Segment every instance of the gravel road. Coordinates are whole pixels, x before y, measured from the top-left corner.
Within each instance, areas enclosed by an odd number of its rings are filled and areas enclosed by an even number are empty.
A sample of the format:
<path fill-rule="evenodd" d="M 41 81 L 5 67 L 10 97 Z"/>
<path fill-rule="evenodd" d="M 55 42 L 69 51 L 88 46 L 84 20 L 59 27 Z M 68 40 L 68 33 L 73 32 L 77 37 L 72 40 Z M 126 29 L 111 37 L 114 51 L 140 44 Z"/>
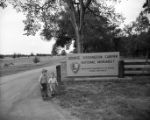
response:
<path fill-rule="evenodd" d="M 73 117 L 72 117 L 68 111 L 64 110 L 59 106 L 51 101 L 43 101 L 41 97 L 38 80 L 38 78 L 40 75 L 42 68 L 41 69 L 31 70 L 26 72 L 22 72 L 20 73 L 7 76 L 3 77 L 0 78 L 0 120 L 77 120 Z M 55 71 L 56 64 L 52 66 L 48 67 L 45 68 L 48 69 L 50 71 Z"/>

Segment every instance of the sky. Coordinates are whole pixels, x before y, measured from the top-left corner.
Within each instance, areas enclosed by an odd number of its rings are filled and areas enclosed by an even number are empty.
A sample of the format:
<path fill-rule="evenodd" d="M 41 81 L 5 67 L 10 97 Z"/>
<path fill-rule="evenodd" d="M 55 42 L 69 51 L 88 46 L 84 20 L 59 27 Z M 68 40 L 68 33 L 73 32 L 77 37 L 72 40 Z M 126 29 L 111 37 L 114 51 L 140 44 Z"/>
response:
<path fill-rule="evenodd" d="M 17 13 L 15 9 L 14 9 L 10 6 L 8 6 L 8 7 L 4 9 L 0 8 L 0 54 L 11 54 L 15 53 L 28 54 L 32 53 L 36 54 L 37 53 L 45 53 L 50 54 L 52 49 L 52 47 L 55 41 L 53 40 L 49 42 L 42 40 L 40 36 L 39 35 L 33 36 L 26 36 L 22 34 L 26 33 L 23 31 L 24 27 L 24 23 L 21 21 L 25 19 L 25 16 L 21 13 Z M 122 14 L 126 19 L 125 20 L 125 24 L 128 24 L 135 20 L 141 10 L 143 4 L 145 0 L 122 0 L 122 2 L 116 5 L 116 10 L 117 12 Z"/>
<path fill-rule="evenodd" d="M 24 23 L 22 21 L 26 17 L 21 13 L 17 13 L 16 10 L 9 6 L 8 7 L 4 9 L 4 10 L 0 8 L 0 54 L 6 54 L 21 53 L 26 54 L 35 53 L 33 54 L 40 53 L 45 53 L 50 54 L 51 52 L 52 47 L 54 43 L 54 40 L 50 41 L 52 42 L 43 41 L 39 35 L 33 36 L 27 36 L 22 34 L 26 33 L 23 31 L 24 27 Z"/>
<path fill-rule="evenodd" d="M 133 21 L 135 21 L 137 16 L 138 16 L 141 11 L 142 7 L 145 2 L 145 0 L 122 0 L 120 4 L 119 2 L 116 6 L 116 10 L 119 14 L 120 13 L 126 18 L 124 22 L 126 22 L 123 24 L 129 24 Z"/>

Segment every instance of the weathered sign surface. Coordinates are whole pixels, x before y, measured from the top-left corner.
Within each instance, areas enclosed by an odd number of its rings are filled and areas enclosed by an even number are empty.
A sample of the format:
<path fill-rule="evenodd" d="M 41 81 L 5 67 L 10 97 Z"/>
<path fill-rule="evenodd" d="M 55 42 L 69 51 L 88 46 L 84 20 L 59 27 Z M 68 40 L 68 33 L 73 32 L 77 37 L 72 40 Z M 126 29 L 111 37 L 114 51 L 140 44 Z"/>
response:
<path fill-rule="evenodd" d="M 99 53 L 81 54 L 73 54 L 67 55 L 67 76 L 117 76 L 118 74 L 118 68 L 119 56 L 119 52 L 107 52 L 105 53 Z"/>

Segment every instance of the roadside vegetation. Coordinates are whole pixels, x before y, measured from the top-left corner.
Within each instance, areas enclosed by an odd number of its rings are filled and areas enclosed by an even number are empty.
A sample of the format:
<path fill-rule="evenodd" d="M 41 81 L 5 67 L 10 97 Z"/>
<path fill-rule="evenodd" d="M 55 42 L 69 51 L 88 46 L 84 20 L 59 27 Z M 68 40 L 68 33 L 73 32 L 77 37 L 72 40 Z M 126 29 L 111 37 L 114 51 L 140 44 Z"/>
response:
<path fill-rule="evenodd" d="M 20 57 L 18 58 L 6 57 L 2 59 L 0 59 L 0 77 L 2 76 L 9 75 L 25 71 L 39 68 L 44 67 L 46 67 L 57 63 L 63 59 L 63 57 L 59 56 L 37 56 L 39 57 L 35 56 L 37 57 L 33 56 L 29 56 L 31 57 Z"/>
<path fill-rule="evenodd" d="M 150 83 L 149 78 L 133 78 L 133 80 L 129 81 L 130 80 L 122 81 L 104 81 L 98 82 L 94 81 L 84 82 L 74 82 L 72 81 L 64 83 L 65 89 L 64 93 L 60 95 L 57 96 L 54 100 L 56 103 L 62 106 L 62 108 L 67 109 L 72 112 L 70 113 L 82 120 L 149 120 L 150 118 Z"/>
<path fill-rule="evenodd" d="M 33 58 L 33 62 L 35 63 L 39 63 L 40 62 L 40 58 L 36 56 Z"/>

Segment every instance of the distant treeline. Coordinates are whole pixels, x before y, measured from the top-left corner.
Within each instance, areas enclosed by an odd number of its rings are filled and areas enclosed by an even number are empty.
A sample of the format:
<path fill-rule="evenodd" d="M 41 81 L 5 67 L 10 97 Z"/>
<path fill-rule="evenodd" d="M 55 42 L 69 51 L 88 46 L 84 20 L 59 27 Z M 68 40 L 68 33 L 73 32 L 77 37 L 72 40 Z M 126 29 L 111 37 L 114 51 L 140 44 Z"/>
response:
<path fill-rule="evenodd" d="M 53 56 L 50 54 L 38 54 L 37 52 L 36 56 Z"/>
<path fill-rule="evenodd" d="M 0 54 L 0 57 L 1 59 L 5 57 L 10 57 L 14 58 L 25 57 L 38 56 L 53 56 L 50 54 L 40 54 L 42 53 L 38 54 L 40 53 L 34 54 L 33 53 L 26 55 L 28 54 L 19 54 L 13 53 L 15 54 L 8 54 L 10 55 L 7 54 L 3 55 L 5 54 Z"/>

